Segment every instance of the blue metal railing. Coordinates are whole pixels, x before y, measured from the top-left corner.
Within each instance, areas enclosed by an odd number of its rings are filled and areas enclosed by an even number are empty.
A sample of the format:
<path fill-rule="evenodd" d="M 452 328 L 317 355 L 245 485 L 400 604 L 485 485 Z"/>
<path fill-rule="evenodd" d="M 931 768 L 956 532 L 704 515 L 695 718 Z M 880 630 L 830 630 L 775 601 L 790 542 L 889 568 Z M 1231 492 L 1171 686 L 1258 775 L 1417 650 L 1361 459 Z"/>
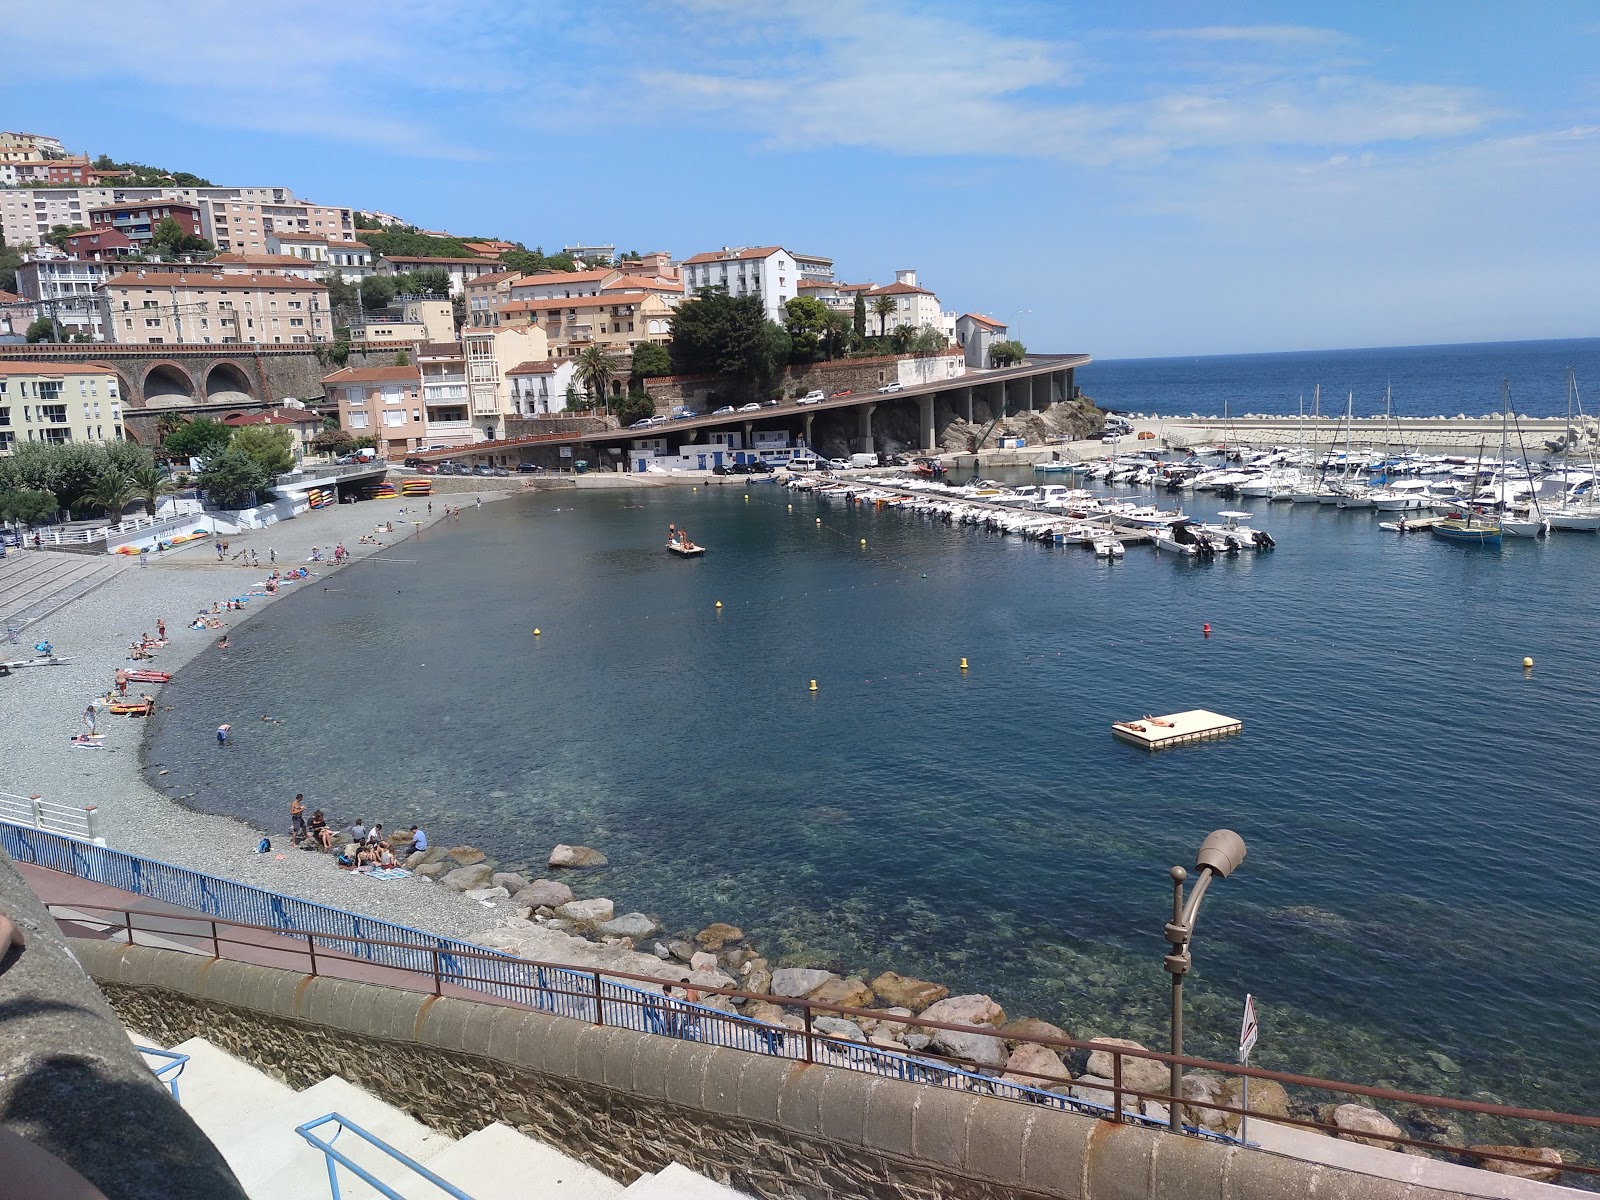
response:
<path fill-rule="evenodd" d="M 554 1015 L 766 1055 L 840 1067 L 911 1082 L 983 1094 L 1103 1117 L 1116 1116 L 1114 1105 L 982 1074 L 938 1060 L 814 1032 L 808 1006 L 805 1030 L 792 1030 L 606 977 L 600 972 L 533 962 L 467 942 L 444 937 L 36 829 L 0 821 L 0 846 L 13 858 L 198 911 L 214 918 L 315 936 L 311 953 L 326 948 L 379 965 L 402 969 Z M 1148 1118 L 1123 1104 L 1122 1121 L 1166 1128 L 1166 1120 Z M 1087 1089 L 1139 1103 L 1121 1083 Z M 1185 1133 L 1230 1143 L 1237 1140 L 1198 1126 L 1185 1125 Z"/>
<path fill-rule="evenodd" d="M 407 1200 L 403 1195 L 379 1180 L 332 1144 L 346 1129 L 391 1159 L 402 1164 L 420 1178 L 432 1184 L 453 1200 L 474 1200 L 471 1196 L 452 1185 L 416 1161 L 335 1111 L 301 1125 L 294 1131 L 313 1147 L 324 1154 L 332 1200 L 342 1200 L 337 1170 L 340 1164 L 389 1200 Z M 331 1123 L 337 1127 L 331 1137 L 325 1140 L 313 1131 Z"/>
<path fill-rule="evenodd" d="M 179 1079 L 190 1057 L 186 1055 L 153 1047 L 136 1045 L 135 1050 L 148 1057 L 162 1060 L 160 1065 L 150 1064 L 156 1078 L 167 1085 L 174 1100 L 181 1100 L 179 1093 Z"/>

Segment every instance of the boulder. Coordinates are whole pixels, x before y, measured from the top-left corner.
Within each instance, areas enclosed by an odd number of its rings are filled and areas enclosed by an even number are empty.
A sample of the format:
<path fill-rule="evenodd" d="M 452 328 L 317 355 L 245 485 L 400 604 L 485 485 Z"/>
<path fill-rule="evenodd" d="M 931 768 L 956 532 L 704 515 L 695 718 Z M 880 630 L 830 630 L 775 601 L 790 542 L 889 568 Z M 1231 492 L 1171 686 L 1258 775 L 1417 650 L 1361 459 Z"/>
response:
<path fill-rule="evenodd" d="M 857 1042 L 866 1042 L 867 1038 L 859 1026 L 851 1021 L 835 1017 L 818 1016 L 813 1018 L 812 1027 L 816 1033 Z"/>
<path fill-rule="evenodd" d="M 481 864 L 487 859 L 487 855 L 477 848 L 466 845 L 461 845 L 446 850 L 443 856 L 460 867 L 465 867 Z"/>
<path fill-rule="evenodd" d="M 1402 1136 L 1399 1127 L 1379 1110 L 1363 1105 L 1352 1103 L 1335 1105 L 1329 1122 L 1339 1129 L 1336 1137 L 1383 1149 L 1399 1149 L 1394 1143 L 1373 1135 Z"/>
<path fill-rule="evenodd" d="M 611 900 L 604 898 L 596 898 L 591 900 L 572 901 L 557 907 L 555 911 L 558 918 L 569 921 L 578 926 L 593 926 L 612 920 L 614 915 L 614 906 Z"/>
<path fill-rule="evenodd" d="M 1045 1090 L 1058 1090 L 1069 1084 L 1070 1076 L 1061 1058 L 1052 1049 L 1032 1043 L 1024 1043 L 1012 1051 L 1005 1061 L 1002 1081 Z M 1052 1075 L 1055 1079 L 1040 1079 L 1039 1075 Z"/>
<path fill-rule="evenodd" d="M 1219 1093 L 1219 1102 L 1235 1107 L 1247 1108 L 1250 1113 L 1270 1118 L 1290 1116 L 1288 1092 L 1281 1084 L 1270 1080 L 1252 1079 L 1249 1084 L 1248 1106 L 1244 1102 L 1242 1078 L 1237 1077 L 1227 1077 Z M 1228 1117 L 1231 1129 L 1237 1127 L 1238 1119 L 1235 1114 L 1221 1114 Z"/>
<path fill-rule="evenodd" d="M 1476 1164 L 1488 1171 L 1524 1179 L 1553 1183 L 1560 1180 L 1563 1157 L 1555 1148 L 1484 1144 L 1469 1147 L 1464 1153 L 1472 1157 L 1474 1150 L 1515 1155 L 1520 1158 L 1537 1160 L 1539 1165 L 1507 1162 L 1499 1159 L 1479 1158 Z"/>
<path fill-rule="evenodd" d="M 864 1018 L 856 1018 L 857 1022 L 869 1036 L 881 1034 L 899 1041 L 908 1029 L 913 1028 L 907 1021 L 885 1020 L 871 1020 Z M 892 1007 L 880 1010 L 884 1017 L 900 1017 L 909 1018 L 914 1015 L 909 1008 L 901 1007 Z"/>
<path fill-rule="evenodd" d="M 1070 1035 L 1066 1031 L 1050 1023 L 1037 1018 L 1028 1017 L 1007 1021 L 1000 1030 L 1014 1048 L 1019 1044 L 1027 1044 L 1024 1039 L 1043 1037 L 1067 1039 Z"/>
<path fill-rule="evenodd" d="M 707 951 L 697 951 L 690 956 L 689 964 L 694 971 L 715 971 L 718 967 L 718 961 L 715 954 Z"/>
<path fill-rule="evenodd" d="M 464 893 L 467 899 L 477 901 L 492 901 L 509 898 L 509 893 L 504 887 L 494 886 L 493 887 L 472 889 Z"/>
<path fill-rule="evenodd" d="M 974 1026 L 999 1026 L 1005 1022 L 1004 1010 L 987 995 L 964 995 L 941 999 L 925 1008 L 920 1015 L 929 1020 L 950 1024 Z"/>
<path fill-rule="evenodd" d="M 949 996 L 948 988 L 942 985 L 911 977 L 902 976 L 894 972 L 884 972 L 872 980 L 870 986 L 875 993 L 890 1005 L 908 1008 L 918 1014 L 930 1005 Z"/>
<path fill-rule="evenodd" d="M 1170 1091 L 1170 1069 L 1167 1064 L 1149 1059 L 1121 1056 L 1121 1083 L 1128 1089 L 1142 1093 L 1161 1094 Z M 1111 1080 L 1116 1078 L 1113 1053 L 1108 1050 L 1094 1050 L 1088 1057 L 1086 1074 Z M 1113 1038 L 1092 1039 L 1094 1044 L 1141 1050 L 1147 1049 L 1135 1041 Z"/>
<path fill-rule="evenodd" d="M 415 874 L 423 879 L 437 880 L 451 869 L 448 863 L 440 861 L 425 864 L 415 870 Z"/>
<path fill-rule="evenodd" d="M 932 1044 L 935 1049 L 944 1054 L 986 1067 L 1001 1067 L 1007 1062 L 1008 1054 L 1005 1043 L 1001 1038 L 984 1034 L 935 1030 L 932 1033 Z"/>
<path fill-rule="evenodd" d="M 821 970 L 802 968 L 781 968 L 773 973 L 772 982 L 772 994 L 784 997 L 801 997 L 806 996 L 830 980 L 839 978 L 835 973 Z"/>
<path fill-rule="evenodd" d="M 703 949 L 715 952 L 729 945 L 741 942 L 746 938 L 744 932 L 735 926 L 720 921 L 709 925 L 695 935 L 695 940 Z"/>
<path fill-rule="evenodd" d="M 770 1002 L 761 1000 L 753 1000 L 746 1003 L 744 1007 L 744 1015 L 754 1020 L 771 1024 L 779 1024 L 785 1014 L 782 1008 Z"/>
<path fill-rule="evenodd" d="M 491 877 L 491 884 L 505 889 L 509 895 L 515 895 L 529 886 L 529 881 L 520 874 L 509 872 L 496 872 Z"/>
<path fill-rule="evenodd" d="M 602 935 L 631 938 L 636 942 L 657 932 L 660 927 L 659 923 L 646 914 L 635 912 L 622 915 L 600 925 L 598 930 Z"/>
<path fill-rule="evenodd" d="M 925 1032 L 915 1031 L 909 1026 L 901 1037 L 903 1044 L 909 1049 L 915 1051 L 925 1050 L 932 1042 L 931 1036 Z"/>
<path fill-rule="evenodd" d="M 740 986 L 733 977 L 724 972 L 714 968 L 707 970 L 694 970 L 689 973 L 685 981 L 690 987 L 736 989 Z"/>
<path fill-rule="evenodd" d="M 667 949 L 666 945 L 658 941 L 653 944 L 650 951 L 659 959 L 666 961 L 671 959 L 671 952 Z"/>
<path fill-rule="evenodd" d="M 440 877 L 440 881 L 445 887 L 462 892 L 484 887 L 488 882 L 492 874 L 492 868 L 485 864 L 459 867 L 449 871 Z"/>
<path fill-rule="evenodd" d="M 1185 1073 L 1181 1092 L 1185 1100 L 1219 1104 L 1232 1104 L 1232 1095 L 1229 1084 L 1233 1081 L 1212 1072 L 1194 1071 Z M 1186 1123 L 1218 1132 L 1230 1132 L 1238 1127 L 1237 1115 L 1206 1107 L 1185 1105 L 1182 1116 Z"/>
<path fill-rule="evenodd" d="M 807 999 L 821 1003 L 853 1008 L 865 1008 L 874 1002 L 873 991 L 860 979 L 842 979 L 835 977 L 825 982 L 807 995 Z"/>
<path fill-rule="evenodd" d="M 553 848 L 549 856 L 548 863 L 549 867 L 568 868 L 581 868 L 600 867 L 608 865 L 607 857 L 591 847 L 560 844 Z"/>
<path fill-rule="evenodd" d="M 757 956 L 750 950 L 742 948 L 721 952 L 720 957 L 725 966 L 733 970 L 740 970 L 744 964 Z"/>
<path fill-rule="evenodd" d="M 667 948 L 672 957 L 684 963 L 689 963 L 696 952 L 692 944 L 681 939 L 675 939 L 667 942 Z"/>
<path fill-rule="evenodd" d="M 563 904 L 571 902 L 575 897 L 570 887 L 565 884 L 545 879 L 538 879 L 512 892 L 516 903 L 534 908 L 548 907 L 553 909 Z"/>
<path fill-rule="evenodd" d="M 750 992 L 766 994 L 771 992 L 772 984 L 772 973 L 765 959 L 757 958 L 747 961 L 740 970 L 744 978 L 743 989 Z"/>

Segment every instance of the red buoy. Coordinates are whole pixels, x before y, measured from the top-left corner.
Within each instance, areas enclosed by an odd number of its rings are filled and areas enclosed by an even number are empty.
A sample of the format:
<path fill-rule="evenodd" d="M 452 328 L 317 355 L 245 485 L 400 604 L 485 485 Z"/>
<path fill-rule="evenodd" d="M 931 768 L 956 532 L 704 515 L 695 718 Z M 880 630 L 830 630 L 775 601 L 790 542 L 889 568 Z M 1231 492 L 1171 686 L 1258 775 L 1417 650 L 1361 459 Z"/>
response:
<path fill-rule="evenodd" d="M 1209 638 L 1211 631 L 1211 627 L 1209 623 L 1205 623 L 1202 628 L 1204 637 Z"/>

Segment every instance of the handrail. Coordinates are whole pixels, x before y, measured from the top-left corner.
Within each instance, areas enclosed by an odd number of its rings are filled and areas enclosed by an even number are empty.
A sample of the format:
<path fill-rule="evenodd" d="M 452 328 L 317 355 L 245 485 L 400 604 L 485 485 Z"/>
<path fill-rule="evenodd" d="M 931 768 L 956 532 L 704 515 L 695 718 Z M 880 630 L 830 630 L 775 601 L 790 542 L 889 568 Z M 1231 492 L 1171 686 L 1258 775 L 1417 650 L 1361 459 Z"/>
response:
<path fill-rule="evenodd" d="M 337 1112 L 332 1112 L 296 1127 L 295 1132 L 325 1156 L 332 1200 L 341 1200 L 341 1192 L 337 1176 L 337 1165 L 342 1165 L 389 1200 L 407 1200 L 403 1195 L 382 1182 L 333 1146 L 340 1133 L 348 1130 L 442 1191 L 453 1200 L 474 1200 L 471 1196 L 449 1183 L 420 1163 L 401 1152 Z M 312 1131 L 331 1122 L 339 1127 L 331 1139 L 325 1141 Z"/>
<path fill-rule="evenodd" d="M 1166 1121 L 1148 1117 L 1139 1110 L 1141 1102 L 1170 1105 L 1169 1093 L 1140 1091 L 1124 1081 L 1124 1058 L 1139 1059 L 1401 1104 L 1584 1129 L 1600 1129 L 1600 1117 L 1491 1104 L 1340 1081 L 1068 1037 L 1005 1034 L 992 1027 L 966 1026 L 806 999 L 695 984 L 697 992 L 803 1010 L 804 1029 L 796 1030 L 657 993 L 661 977 L 527 959 L 483 948 L 431 949 L 432 968 L 395 967 L 430 979 L 436 995 L 446 982 L 475 991 L 480 984 L 507 987 L 523 992 L 513 1004 L 572 1018 L 822 1064 L 871 1071 L 908 1081 L 979 1091 L 1002 1098 L 1053 1106 L 1123 1123 L 1165 1128 Z M 1055 1050 L 1106 1052 L 1112 1056 L 1112 1077 L 1106 1086 L 1037 1071 L 1010 1069 L 1005 1074 L 1034 1080 L 1026 1085 L 998 1079 L 976 1060 L 924 1050 L 915 1052 L 842 1038 L 812 1028 L 818 1014 L 894 1024 L 914 1031 L 945 1031 L 1040 1045 Z M 204 926 L 188 935 L 212 944 L 211 957 L 222 958 L 222 945 L 262 946 L 261 942 L 223 936 L 224 927 L 306 939 L 310 975 L 334 977 L 326 948 L 319 964 L 318 941 L 413 949 L 409 944 L 307 930 L 290 930 L 221 919 L 81 903 L 49 905 L 69 922 L 75 913 L 102 912 L 123 916 L 122 925 L 100 924 L 125 931 L 130 945 L 138 932 L 183 936 L 177 929 L 137 929 L 135 916 Z M 534 969 L 533 982 L 470 974 L 459 968 L 475 960 Z M 1417 1139 L 1361 1131 L 1364 1138 L 1436 1152 L 1448 1148 Z M 1183 1098 L 1184 1107 L 1247 1117 L 1246 1108 L 1197 1098 Z M 1339 1132 L 1337 1125 L 1293 1116 L 1272 1116 L 1272 1121 L 1322 1132 Z M 1196 1124 L 1185 1124 L 1185 1134 L 1235 1145 L 1240 1140 Z M 1550 1165 L 1504 1152 L 1473 1151 L 1472 1156 L 1537 1166 Z M 1051 1090 L 1066 1085 L 1110 1094 L 1110 1104 Z M 1561 1169 L 1600 1176 L 1600 1167 L 1565 1162 Z M 335 950 L 334 962 L 359 960 Z M 789 1045 L 790 1034 L 799 1036 L 800 1047 Z"/>
<path fill-rule="evenodd" d="M 189 1059 L 188 1055 L 153 1047 L 135 1045 L 136 1051 L 144 1055 L 166 1060 L 163 1066 L 152 1066 L 152 1071 L 157 1079 L 167 1084 L 174 1100 L 180 1100 L 178 1082 Z"/>

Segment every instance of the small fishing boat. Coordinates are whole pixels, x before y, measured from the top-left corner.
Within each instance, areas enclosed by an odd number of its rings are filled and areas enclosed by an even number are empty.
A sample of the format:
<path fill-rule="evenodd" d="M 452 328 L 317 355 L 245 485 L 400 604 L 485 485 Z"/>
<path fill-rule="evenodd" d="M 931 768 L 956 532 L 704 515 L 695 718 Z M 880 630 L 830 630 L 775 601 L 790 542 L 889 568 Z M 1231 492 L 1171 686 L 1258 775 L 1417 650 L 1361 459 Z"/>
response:
<path fill-rule="evenodd" d="M 1463 519 L 1447 518 L 1436 522 L 1429 526 L 1430 532 L 1443 540 L 1460 543 L 1479 545 L 1500 545 L 1502 534 L 1499 524 L 1468 518 Z"/>
<path fill-rule="evenodd" d="M 1123 543 L 1118 539 L 1107 534 L 1095 540 L 1093 544 L 1094 552 L 1097 557 L 1116 559 L 1124 557 L 1126 552 Z"/>

